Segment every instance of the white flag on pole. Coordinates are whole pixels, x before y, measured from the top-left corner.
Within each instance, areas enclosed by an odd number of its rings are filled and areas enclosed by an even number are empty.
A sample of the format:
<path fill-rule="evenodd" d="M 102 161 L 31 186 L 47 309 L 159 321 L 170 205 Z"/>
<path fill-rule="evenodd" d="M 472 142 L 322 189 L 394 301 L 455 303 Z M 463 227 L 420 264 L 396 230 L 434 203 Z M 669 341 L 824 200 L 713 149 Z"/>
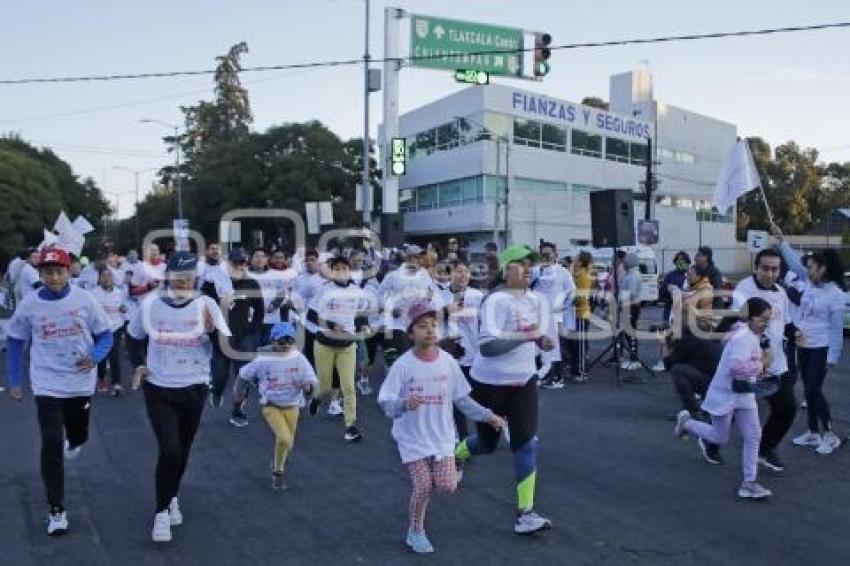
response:
<path fill-rule="evenodd" d="M 94 231 L 94 228 L 86 218 L 80 215 L 74 220 L 72 224 L 78 233 L 84 236 L 90 232 Z"/>
<path fill-rule="evenodd" d="M 740 139 L 727 155 L 717 180 L 714 198 L 714 204 L 721 213 L 726 213 L 730 207 L 734 205 L 740 196 L 760 186 L 760 180 L 753 158 L 746 140 Z"/>

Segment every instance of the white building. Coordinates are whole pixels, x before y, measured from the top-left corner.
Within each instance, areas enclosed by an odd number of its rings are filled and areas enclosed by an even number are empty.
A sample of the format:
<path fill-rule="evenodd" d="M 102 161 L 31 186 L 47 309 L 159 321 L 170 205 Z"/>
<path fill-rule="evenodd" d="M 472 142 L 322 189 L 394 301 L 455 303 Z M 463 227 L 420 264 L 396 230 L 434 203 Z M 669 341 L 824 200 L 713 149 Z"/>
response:
<path fill-rule="evenodd" d="M 456 235 L 469 241 L 472 252 L 480 251 L 488 240 L 502 242 L 505 223 L 504 191 L 508 186 L 507 213 L 508 241 L 536 245 L 540 238 L 556 242 L 561 249 L 571 244 L 583 244 L 591 239 L 589 192 L 600 189 L 627 188 L 635 192 L 635 219 L 644 218 L 643 182 L 646 177 L 647 139 L 652 137 L 658 183 L 652 218 L 660 220 L 661 240 L 655 251 L 668 267 L 676 249 L 695 250 L 700 243 L 715 247 L 715 258 L 721 269 L 733 267 L 736 249 L 734 211 L 726 217 L 711 211 L 715 180 L 727 151 L 737 142 L 735 125 L 660 103 L 652 98 L 651 75 L 643 70 L 610 77 L 610 112 L 505 85 L 473 86 L 400 116 L 400 135 L 408 139 L 408 173 L 400 178 L 400 211 L 403 215 L 403 229 L 411 238 Z"/>

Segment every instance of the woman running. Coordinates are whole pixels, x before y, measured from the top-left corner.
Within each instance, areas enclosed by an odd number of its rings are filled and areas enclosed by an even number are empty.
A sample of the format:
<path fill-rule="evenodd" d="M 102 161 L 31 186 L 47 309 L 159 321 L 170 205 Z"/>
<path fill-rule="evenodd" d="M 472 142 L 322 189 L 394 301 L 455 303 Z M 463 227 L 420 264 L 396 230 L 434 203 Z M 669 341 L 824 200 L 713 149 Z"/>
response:
<path fill-rule="evenodd" d="M 551 528 L 551 521 L 534 512 L 534 500 L 536 473 L 538 404 L 536 356 L 537 350 L 550 351 L 555 345 L 544 333 L 550 315 L 545 298 L 529 290 L 533 263 L 537 254 L 527 246 L 516 245 L 508 247 L 501 255 L 499 262 L 504 278 L 504 285 L 496 286 L 482 303 L 479 348 L 471 369 L 473 400 L 507 419 L 516 477 L 517 503 L 518 509 L 513 531 L 518 534 L 528 534 Z M 490 454 L 496 449 L 500 436 L 494 428 L 478 423 L 477 434 L 459 443 L 454 453 L 463 462 L 475 454 Z"/>
<path fill-rule="evenodd" d="M 166 275 L 167 288 L 147 296 L 128 326 L 128 332 L 139 344 L 147 335 L 149 339 L 146 362 L 137 367 L 137 375 L 145 375 L 144 396 L 148 415 L 159 449 L 156 471 L 156 503 L 152 539 L 156 542 L 169 542 L 172 538 L 171 527 L 183 524 L 183 517 L 177 496 L 203 410 L 210 382 L 212 347 L 210 334 L 217 330 L 220 335 L 229 337 L 231 333 L 217 304 L 210 298 L 195 291 L 197 259 L 192 253 L 177 251 L 169 258 Z M 137 350 L 133 357 L 138 360 L 139 355 Z"/>

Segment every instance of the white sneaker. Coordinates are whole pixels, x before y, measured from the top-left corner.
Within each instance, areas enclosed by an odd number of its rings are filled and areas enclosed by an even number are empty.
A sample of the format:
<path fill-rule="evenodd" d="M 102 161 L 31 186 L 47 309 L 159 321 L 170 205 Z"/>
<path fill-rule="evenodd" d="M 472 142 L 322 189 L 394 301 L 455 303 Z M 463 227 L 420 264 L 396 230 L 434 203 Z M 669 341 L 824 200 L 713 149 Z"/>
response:
<path fill-rule="evenodd" d="M 666 368 L 664 364 L 663 360 L 659 360 L 656 364 L 651 367 L 652 371 L 657 372 L 662 372 L 666 371 Z"/>
<path fill-rule="evenodd" d="M 154 520 L 154 525 L 152 531 L 152 540 L 155 542 L 170 542 L 172 539 L 170 517 L 169 511 L 165 510 L 156 514 Z"/>
<path fill-rule="evenodd" d="M 66 534 L 68 531 L 69 526 L 66 513 L 67 512 L 63 511 L 58 513 L 49 513 L 48 518 L 47 535 L 52 536 L 58 536 Z"/>
<path fill-rule="evenodd" d="M 82 445 L 77 446 L 72 449 L 70 448 L 69 441 L 66 439 L 64 442 L 64 458 L 69 461 L 74 460 L 78 457 L 82 447 Z"/>
<path fill-rule="evenodd" d="M 539 515 L 532 511 L 525 511 L 518 516 L 515 523 L 514 529 L 514 533 L 523 535 L 530 534 L 543 530 L 551 529 L 552 524 L 550 520 Z"/>
<path fill-rule="evenodd" d="M 811 431 L 807 431 L 807 432 L 793 439 L 792 442 L 795 446 L 818 447 L 821 445 L 822 439 L 820 434 Z"/>
<path fill-rule="evenodd" d="M 677 415 L 676 419 L 676 423 L 674 426 L 674 435 L 678 437 L 682 438 L 686 437 L 688 433 L 685 428 L 686 423 L 691 420 L 691 416 L 688 410 L 681 410 Z"/>
<path fill-rule="evenodd" d="M 629 370 L 631 366 L 631 362 L 627 360 L 624 360 L 620 362 L 620 369 L 623 370 Z"/>
<path fill-rule="evenodd" d="M 765 488 L 757 482 L 748 482 L 744 481 L 741 485 L 738 491 L 739 498 L 757 500 L 764 499 L 771 496 L 772 492 L 768 489 Z"/>
<path fill-rule="evenodd" d="M 178 498 L 174 497 L 171 501 L 169 505 L 169 520 L 171 526 L 177 526 L 182 525 L 183 521 L 183 516 L 180 507 Z"/>
<path fill-rule="evenodd" d="M 327 414 L 330 416 L 338 416 L 343 414 L 343 409 L 341 404 L 339 400 L 331 400 L 328 407 Z"/>
<path fill-rule="evenodd" d="M 830 454 L 841 445 L 841 440 L 831 431 L 824 433 L 821 443 L 816 449 L 817 454 L 828 455 Z"/>

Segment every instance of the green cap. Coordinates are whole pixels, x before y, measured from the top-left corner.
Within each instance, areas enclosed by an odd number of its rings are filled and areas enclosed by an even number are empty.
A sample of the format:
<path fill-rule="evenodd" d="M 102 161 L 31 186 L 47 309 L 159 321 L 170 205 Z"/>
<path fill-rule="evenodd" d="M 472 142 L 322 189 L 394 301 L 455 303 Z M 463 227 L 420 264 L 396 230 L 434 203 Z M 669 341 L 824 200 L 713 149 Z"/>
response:
<path fill-rule="evenodd" d="M 513 245 L 508 247 L 500 254 L 499 261 L 499 265 L 502 270 L 510 263 L 520 261 L 527 258 L 532 261 L 536 261 L 539 256 L 533 249 L 526 245 Z"/>

